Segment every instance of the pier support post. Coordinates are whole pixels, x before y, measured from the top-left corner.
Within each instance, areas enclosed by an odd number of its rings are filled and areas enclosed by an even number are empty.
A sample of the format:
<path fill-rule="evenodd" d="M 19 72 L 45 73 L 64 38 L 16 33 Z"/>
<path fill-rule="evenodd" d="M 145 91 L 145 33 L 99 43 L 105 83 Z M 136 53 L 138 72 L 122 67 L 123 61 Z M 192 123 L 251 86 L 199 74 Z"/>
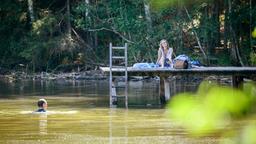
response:
<path fill-rule="evenodd" d="M 111 84 L 111 96 L 110 107 L 112 108 L 116 107 L 117 103 L 117 99 L 116 86 L 114 80 L 114 78 Z"/>
<path fill-rule="evenodd" d="M 167 77 L 160 77 L 160 86 L 159 90 L 160 102 L 162 105 L 165 105 L 168 99 L 169 100 L 170 98 L 170 88 L 169 84 L 168 79 Z"/>
<path fill-rule="evenodd" d="M 242 85 L 243 81 L 243 77 L 241 76 L 234 76 L 233 74 L 232 79 L 232 85 L 234 88 L 238 88 Z"/>

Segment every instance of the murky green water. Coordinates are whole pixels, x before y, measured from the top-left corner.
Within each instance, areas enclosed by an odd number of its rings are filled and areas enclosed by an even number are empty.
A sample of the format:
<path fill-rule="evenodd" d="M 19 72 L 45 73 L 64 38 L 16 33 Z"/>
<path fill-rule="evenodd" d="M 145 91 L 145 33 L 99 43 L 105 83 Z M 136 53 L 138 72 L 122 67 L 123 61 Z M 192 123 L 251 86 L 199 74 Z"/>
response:
<path fill-rule="evenodd" d="M 189 143 L 203 143 L 206 141 L 214 144 L 217 140 L 210 138 L 206 138 L 195 140 L 192 142 L 190 137 L 181 129 L 174 127 L 173 123 L 166 117 L 165 109 L 128 109 L 130 110 L 122 109 L 110 109 L 106 107 L 99 108 L 95 107 L 90 108 L 92 99 L 88 98 L 51 97 L 47 97 L 49 105 L 49 114 L 31 114 L 32 111 L 36 109 L 35 103 L 38 98 L 36 97 L 20 97 L 22 98 L 6 99 L 0 99 L 0 143 L 22 143 L 26 144 L 31 143 L 109 143 Z"/>
<path fill-rule="evenodd" d="M 38 81 L 27 80 L 10 83 L 7 81 L 0 80 L 0 98 L 11 98 L 23 96 L 25 97 L 38 96 L 38 97 L 43 96 L 71 97 L 75 98 L 80 97 L 85 97 L 90 99 L 86 101 L 92 103 L 86 106 L 92 107 L 90 106 L 99 107 L 108 107 L 109 102 L 109 91 L 108 80 L 97 80 L 99 81 L 91 80 L 81 80 L 77 81 L 73 80 L 64 80 L 44 81 L 36 80 Z M 154 106 L 159 106 L 160 100 L 159 102 L 158 89 L 158 81 L 150 80 L 148 81 L 133 81 L 129 82 L 129 106 L 144 107 L 147 105 Z M 123 83 L 122 82 L 118 82 L 117 85 L 122 87 Z M 117 89 L 117 93 L 122 94 L 122 89 L 118 90 Z M 120 104 L 121 108 L 123 104 L 121 99 Z"/>
<path fill-rule="evenodd" d="M 212 137 L 207 137 L 195 138 L 186 133 L 183 129 L 176 126 L 174 122 L 169 119 L 166 115 L 166 109 L 152 107 L 159 105 L 158 90 L 158 82 L 146 81 L 142 81 L 130 83 L 129 90 L 129 103 L 135 106 L 128 109 L 121 108 L 113 109 L 108 108 L 108 81 L 26 81 L 14 83 L 7 83 L 1 80 L 0 95 L 0 143 L 21 144 L 39 143 L 63 144 L 103 143 L 114 144 L 133 143 L 137 144 L 144 143 L 149 144 L 162 143 L 185 144 L 190 143 L 195 144 L 204 143 L 212 144 L 219 143 L 220 137 L 216 136 Z M 36 101 L 42 97 L 48 99 L 48 114 L 32 114 L 32 111 L 37 110 Z"/>

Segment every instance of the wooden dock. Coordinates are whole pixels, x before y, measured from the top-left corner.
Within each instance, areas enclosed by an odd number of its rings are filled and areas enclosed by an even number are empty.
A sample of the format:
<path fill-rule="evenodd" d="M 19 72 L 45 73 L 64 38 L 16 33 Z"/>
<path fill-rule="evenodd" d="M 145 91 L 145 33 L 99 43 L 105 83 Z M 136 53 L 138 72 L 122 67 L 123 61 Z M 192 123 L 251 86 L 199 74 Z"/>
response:
<path fill-rule="evenodd" d="M 251 79 L 256 80 L 256 67 L 201 67 L 188 69 L 184 69 L 164 68 L 139 68 L 127 67 L 127 69 L 129 76 L 159 76 L 160 78 L 160 91 L 159 89 L 160 100 L 162 104 L 165 104 L 166 100 L 170 99 L 170 94 L 169 83 L 167 82 L 167 78 L 171 76 L 180 75 L 198 75 L 202 76 L 215 75 L 223 75 L 232 76 L 232 83 L 234 87 L 238 87 L 243 81 L 243 78 L 246 77 Z M 125 69 L 117 68 L 112 68 L 112 74 L 113 72 L 116 76 L 117 75 L 122 72 L 126 70 Z M 111 68 L 107 67 L 100 67 L 100 68 L 104 73 L 109 74 Z"/>
<path fill-rule="evenodd" d="M 228 75 L 247 76 L 255 76 L 256 74 L 256 67 L 201 67 L 188 69 L 184 69 L 164 68 L 138 68 L 128 67 L 127 70 L 128 70 L 128 74 L 132 76 L 166 76 L 181 75 L 185 74 L 186 75 L 190 74 L 197 75 L 195 74 L 204 75 Z M 117 74 L 124 71 L 124 69 L 116 68 L 112 68 L 113 73 L 115 73 Z M 109 73 L 110 70 L 109 67 L 100 67 L 101 70 L 106 73 Z"/>

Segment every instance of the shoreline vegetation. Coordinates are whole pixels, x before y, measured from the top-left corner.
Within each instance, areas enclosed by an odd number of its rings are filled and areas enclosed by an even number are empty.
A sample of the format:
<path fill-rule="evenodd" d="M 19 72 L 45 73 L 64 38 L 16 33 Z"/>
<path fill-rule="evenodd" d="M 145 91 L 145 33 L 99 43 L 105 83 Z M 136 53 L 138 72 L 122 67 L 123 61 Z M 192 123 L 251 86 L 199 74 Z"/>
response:
<path fill-rule="evenodd" d="M 45 81 L 52 80 L 106 80 L 108 79 L 108 75 L 104 74 L 101 70 L 97 69 L 96 70 L 76 71 L 65 72 L 61 71 L 55 72 L 39 72 L 33 73 L 31 72 L 27 73 L 23 71 L 14 71 L 8 70 L 10 71 L 4 73 L 0 70 L 0 80 L 5 80 L 9 82 L 15 82 L 25 80 L 47 80 Z M 184 82 L 191 83 L 198 83 L 198 84 L 204 80 L 211 82 L 216 82 L 223 85 L 228 85 L 232 83 L 232 78 L 229 76 L 208 76 L 204 77 L 197 75 L 199 76 L 193 77 L 189 77 L 179 76 L 169 77 L 170 82 L 171 81 L 176 81 L 179 83 L 186 83 Z M 156 75 L 155 77 L 149 76 L 129 76 L 129 80 L 133 81 L 154 80 L 159 80 L 159 79 Z M 250 81 L 248 79 L 244 81 Z"/>
<path fill-rule="evenodd" d="M 22 71 L 13 71 L 9 70 L 4 72 L 0 71 L 0 79 L 4 79 L 10 81 L 8 82 L 13 82 L 21 80 L 53 80 L 64 79 L 83 80 L 100 80 L 107 79 L 107 76 L 102 72 L 99 70 L 91 70 L 75 72 L 76 71 L 66 72 L 43 72 L 29 73 Z"/>
<path fill-rule="evenodd" d="M 185 54 L 194 60 L 198 60 L 203 64 L 209 66 L 217 65 L 220 66 L 256 66 L 256 29 L 255 25 L 256 17 L 256 2 L 251 0 L 251 2 L 242 0 L 235 1 L 227 0 L 222 1 L 202 0 L 196 1 L 180 0 L 151 0 L 147 1 L 143 0 L 133 1 L 72 1 L 68 0 L 46 1 L 34 1 L 30 0 L 26 1 L 2 1 L 0 8 L 0 67 L 14 70 L 38 72 L 52 72 L 63 68 L 68 69 L 73 67 L 80 66 L 86 70 L 94 69 L 95 66 L 106 65 L 109 60 L 109 44 L 111 43 L 115 46 L 123 46 L 126 42 L 128 45 L 128 64 L 140 62 L 154 62 L 157 58 L 157 51 L 159 47 L 159 43 L 161 39 L 166 39 L 172 48 L 175 55 Z"/>
<path fill-rule="evenodd" d="M 108 75 L 103 73 L 97 66 L 93 68 L 91 67 L 61 67 L 61 68 L 54 71 L 44 72 L 46 71 L 36 72 L 27 71 L 24 69 L 9 69 L 1 67 L 0 68 L 0 80 L 5 80 L 9 82 L 15 82 L 25 80 L 106 80 L 108 79 Z M 232 83 L 232 78 L 229 76 L 215 76 L 211 75 L 203 77 L 198 75 L 199 76 L 193 77 L 187 77 L 179 76 L 169 77 L 170 81 L 189 82 L 201 83 L 200 82 L 200 81 L 205 80 L 211 82 L 216 82 L 220 84 L 228 85 Z M 156 76 L 129 76 L 129 80 L 135 81 L 139 81 L 153 79 L 157 80 L 160 79 Z M 245 78 L 244 81 L 249 81 L 254 80 L 249 78 Z"/>

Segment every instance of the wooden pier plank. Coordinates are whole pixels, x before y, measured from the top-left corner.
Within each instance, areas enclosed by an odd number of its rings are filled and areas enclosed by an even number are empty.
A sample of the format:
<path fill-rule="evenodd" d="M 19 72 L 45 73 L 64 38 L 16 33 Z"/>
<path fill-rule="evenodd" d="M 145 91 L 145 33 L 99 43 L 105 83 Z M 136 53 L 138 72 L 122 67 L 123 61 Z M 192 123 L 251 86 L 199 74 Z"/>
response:
<path fill-rule="evenodd" d="M 184 69 L 164 68 L 147 68 L 141 69 L 143 68 L 137 68 L 129 67 L 127 68 L 129 75 L 137 75 L 141 76 L 148 75 L 155 75 L 164 76 L 173 75 L 192 74 L 203 74 L 207 75 L 211 74 L 232 75 L 247 76 L 256 75 L 256 67 L 201 67 L 188 69 Z M 112 71 L 116 73 L 123 72 L 124 70 L 125 69 L 113 68 Z M 100 67 L 100 69 L 104 72 L 109 72 L 109 67 Z"/>

